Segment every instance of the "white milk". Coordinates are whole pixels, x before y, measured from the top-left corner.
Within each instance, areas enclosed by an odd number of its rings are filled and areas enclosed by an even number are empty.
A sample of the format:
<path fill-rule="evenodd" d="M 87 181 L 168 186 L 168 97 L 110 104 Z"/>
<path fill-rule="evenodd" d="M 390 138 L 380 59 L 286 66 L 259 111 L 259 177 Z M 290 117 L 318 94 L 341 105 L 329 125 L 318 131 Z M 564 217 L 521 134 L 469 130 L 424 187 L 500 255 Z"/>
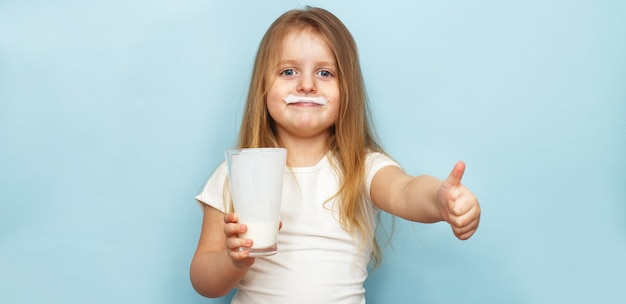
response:
<path fill-rule="evenodd" d="M 275 245 L 277 241 L 278 223 L 274 222 L 240 222 L 248 227 L 247 232 L 239 235 L 240 238 L 249 239 L 253 239 L 253 244 L 252 249 L 263 248 L 267 248 Z"/>

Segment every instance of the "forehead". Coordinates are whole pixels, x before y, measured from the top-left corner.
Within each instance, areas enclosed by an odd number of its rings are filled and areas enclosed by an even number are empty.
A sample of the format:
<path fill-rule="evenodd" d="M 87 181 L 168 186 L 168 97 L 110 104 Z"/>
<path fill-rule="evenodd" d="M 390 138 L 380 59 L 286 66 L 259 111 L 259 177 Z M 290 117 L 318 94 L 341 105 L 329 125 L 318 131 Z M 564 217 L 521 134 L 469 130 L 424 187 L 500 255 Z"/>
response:
<path fill-rule="evenodd" d="M 293 29 L 286 32 L 283 37 L 282 40 L 283 47 L 287 43 L 296 40 L 314 40 L 327 45 L 325 37 L 317 31 L 308 27 L 304 27 L 306 28 Z"/>
<path fill-rule="evenodd" d="M 315 30 L 308 28 L 303 28 L 305 29 L 294 30 L 287 32 L 280 43 L 280 48 L 277 53 L 280 61 L 306 57 L 324 58 L 325 61 L 330 61 L 335 62 L 335 56 L 326 38 Z"/>

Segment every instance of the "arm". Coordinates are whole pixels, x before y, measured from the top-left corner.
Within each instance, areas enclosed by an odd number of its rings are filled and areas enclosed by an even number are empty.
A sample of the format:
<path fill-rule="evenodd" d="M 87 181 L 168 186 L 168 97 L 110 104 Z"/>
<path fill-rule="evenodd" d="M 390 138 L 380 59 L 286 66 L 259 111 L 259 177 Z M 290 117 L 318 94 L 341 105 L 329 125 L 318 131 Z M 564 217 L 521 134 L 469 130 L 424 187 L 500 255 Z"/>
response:
<path fill-rule="evenodd" d="M 477 229 L 480 218 L 480 207 L 476 198 L 461 182 L 465 167 L 464 162 L 458 162 L 448 177 L 442 181 L 431 176 L 423 175 L 414 177 L 406 174 L 399 168 L 394 166 L 388 166 L 379 170 L 373 178 L 370 189 L 370 195 L 375 205 L 387 212 L 411 221 L 427 223 L 431 223 L 444 220 L 450 224 L 455 235 L 460 239 L 464 240 L 470 238 Z"/>
<path fill-rule="evenodd" d="M 252 243 L 248 240 L 240 239 L 236 236 L 240 232 L 245 232 L 246 226 L 237 223 L 236 214 L 231 213 L 224 215 L 221 211 L 204 204 L 203 222 L 199 242 L 190 267 L 190 276 L 193 287 L 201 295 L 214 298 L 226 295 L 245 274 L 254 262 L 254 258 L 249 258 L 247 252 L 237 252 L 236 247 L 250 247 Z"/>

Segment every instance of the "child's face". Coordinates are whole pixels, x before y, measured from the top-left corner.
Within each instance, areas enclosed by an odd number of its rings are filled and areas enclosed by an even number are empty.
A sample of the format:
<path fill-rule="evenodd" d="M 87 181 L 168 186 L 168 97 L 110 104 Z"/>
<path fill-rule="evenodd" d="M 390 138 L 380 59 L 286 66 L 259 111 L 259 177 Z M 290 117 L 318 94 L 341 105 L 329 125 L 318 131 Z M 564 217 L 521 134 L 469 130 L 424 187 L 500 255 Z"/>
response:
<path fill-rule="evenodd" d="M 337 63 L 331 50 L 323 38 L 318 34 L 309 30 L 291 32 L 285 38 L 281 49 L 282 54 L 267 94 L 267 105 L 269 113 L 276 123 L 279 139 L 286 136 L 300 138 L 309 138 L 317 136 L 328 137 L 327 130 L 334 125 L 338 115 L 340 100 Z M 324 97 L 328 102 L 324 105 L 308 101 L 304 98 L 301 102 L 297 101 L 300 97 Z M 291 94 L 297 98 L 291 97 L 293 103 L 288 103 L 283 99 Z"/>

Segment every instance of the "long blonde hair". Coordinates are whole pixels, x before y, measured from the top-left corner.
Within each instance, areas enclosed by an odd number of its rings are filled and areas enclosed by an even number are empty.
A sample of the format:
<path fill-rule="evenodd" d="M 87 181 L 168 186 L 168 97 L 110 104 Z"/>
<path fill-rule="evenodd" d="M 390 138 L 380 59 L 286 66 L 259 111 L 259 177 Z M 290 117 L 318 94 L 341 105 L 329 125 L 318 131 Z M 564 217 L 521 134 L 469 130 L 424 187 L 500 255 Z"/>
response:
<path fill-rule="evenodd" d="M 271 147 L 278 147 L 275 123 L 268 112 L 266 102 L 267 91 L 275 73 L 281 53 L 281 48 L 284 37 L 289 33 L 296 30 L 311 30 L 325 39 L 335 57 L 338 68 L 339 91 L 341 98 L 339 113 L 329 140 L 330 149 L 338 161 L 340 174 L 340 189 L 336 195 L 340 198 L 339 208 L 340 224 L 347 231 L 360 233 L 363 245 L 371 242 L 374 265 L 379 264 L 381 255 L 380 249 L 376 242 L 373 219 L 365 202 L 365 189 L 364 184 L 366 155 L 368 151 L 383 152 L 381 146 L 376 142 L 371 123 L 371 117 L 355 41 L 345 25 L 333 14 L 321 8 L 307 7 L 305 9 L 288 11 L 273 22 L 266 32 L 259 46 L 254 64 L 247 100 L 240 129 L 238 144 L 238 148 Z"/>

